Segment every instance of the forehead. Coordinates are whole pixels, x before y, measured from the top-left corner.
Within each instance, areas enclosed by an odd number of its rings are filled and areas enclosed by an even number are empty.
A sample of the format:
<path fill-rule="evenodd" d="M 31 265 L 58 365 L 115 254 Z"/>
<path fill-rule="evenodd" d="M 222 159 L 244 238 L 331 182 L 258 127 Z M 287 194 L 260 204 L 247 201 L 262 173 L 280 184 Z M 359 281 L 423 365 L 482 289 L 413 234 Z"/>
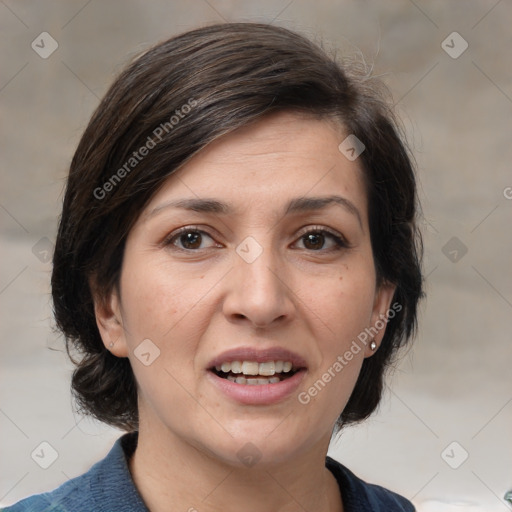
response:
<path fill-rule="evenodd" d="M 290 203 L 291 198 L 305 197 L 336 196 L 335 202 L 353 203 L 360 211 L 363 218 L 366 210 L 366 195 L 360 162 L 347 159 L 338 147 L 347 136 L 341 125 L 331 120 L 322 120 L 299 114 L 286 112 L 272 115 L 228 134 L 211 143 L 168 178 L 161 189 L 151 200 L 144 213 L 144 217 L 151 215 L 167 202 L 175 202 L 180 199 L 219 198 L 225 206 L 216 205 L 217 213 L 239 214 L 251 207 L 260 205 L 268 212 L 293 208 L 295 204 Z"/>

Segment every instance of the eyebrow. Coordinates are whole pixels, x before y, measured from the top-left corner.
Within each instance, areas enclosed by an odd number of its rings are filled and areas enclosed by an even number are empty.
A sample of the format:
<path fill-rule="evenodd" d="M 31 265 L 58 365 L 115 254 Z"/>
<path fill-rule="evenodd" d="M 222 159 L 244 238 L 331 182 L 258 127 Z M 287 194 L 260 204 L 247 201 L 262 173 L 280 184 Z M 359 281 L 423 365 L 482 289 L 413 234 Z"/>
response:
<path fill-rule="evenodd" d="M 301 197 L 295 198 L 289 201 L 285 208 L 284 215 L 314 211 L 324 209 L 332 205 L 338 205 L 348 212 L 356 217 L 362 228 L 362 219 L 359 211 L 355 205 L 348 199 L 338 195 L 330 195 L 319 197 Z M 207 213 L 221 215 L 226 215 L 234 213 L 233 208 L 228 204 L 212 198 L 187 198 L 168 201 L 155 207 L 152 211 L 147 214 L 147 219 L 151 218 L 159 213 L 164 209 L 173 208 L 183 209 L 196 212 Z"/>

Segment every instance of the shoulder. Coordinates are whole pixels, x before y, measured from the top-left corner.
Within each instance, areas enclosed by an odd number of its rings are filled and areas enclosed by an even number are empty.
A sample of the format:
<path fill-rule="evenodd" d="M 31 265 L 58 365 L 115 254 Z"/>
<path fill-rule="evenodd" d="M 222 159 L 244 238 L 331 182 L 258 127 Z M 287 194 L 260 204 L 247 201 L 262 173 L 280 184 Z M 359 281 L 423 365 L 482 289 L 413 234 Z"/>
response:
<path fill-rule="evenodd" d="M 326 466 L 333 474 L 338 482 L 341 491 L 346 512 L 355 512 L 371 510 L 373 512 L 415 512 L 414 505 L 406 498 L 394 492 L 377 485 L 367 483 L 358 477 L 346 467 L 330 457 L 326 457 Z"/>
<path fill-rule="evenodd" d="M 127 455 L 132 452 L 138 438 L 133 433 L 124 435 L 118 439 L 106 457 L 92 466 L 86 473 L 70 480 L 53 491 L 31 496 L 22 500 L 11 506 L 1 509 L 2 512 L 90 512 L 110 512 L 114 510 L 123 510 L 123 512 L 148 512 L 132 481 L 127 462 Z"/>
<path fill-rule="evenodd" d="M 86 510 L 82 506 L 91 505 L 90 480 L 91 474 L 94 470 L 94 466 L 90 471 L 63 484 L 53 491 L 35 495 L 26 498 L 9 507 L 1 509 L 2 512 L 67 512 L 71 510 Z"/>

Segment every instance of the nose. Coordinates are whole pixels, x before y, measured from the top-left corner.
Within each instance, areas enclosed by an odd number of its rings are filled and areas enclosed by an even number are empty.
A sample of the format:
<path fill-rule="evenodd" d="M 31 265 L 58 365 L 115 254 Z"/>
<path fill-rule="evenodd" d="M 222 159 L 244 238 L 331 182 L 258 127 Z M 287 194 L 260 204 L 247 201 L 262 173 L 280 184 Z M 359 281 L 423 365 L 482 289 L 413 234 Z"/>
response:
<path fill-rule="evenodd" d="M 227 277 L 228 290 L 223 305 L 223 310 L 226 317 L 232 322 L 248 321 L 253 327 L 266 328 L 277 324 L 282 325 L 291 321 L 295 312 L 295 308 L 293 298 L 294 294 L 283 264 L 267 245 L 259 249 L 261 253 L 253 260 L 254 254 L 248 259 L 242 251 L 234 255 L 234 267 Z M 251 251 L 255 250 L 253 245 Z"/>

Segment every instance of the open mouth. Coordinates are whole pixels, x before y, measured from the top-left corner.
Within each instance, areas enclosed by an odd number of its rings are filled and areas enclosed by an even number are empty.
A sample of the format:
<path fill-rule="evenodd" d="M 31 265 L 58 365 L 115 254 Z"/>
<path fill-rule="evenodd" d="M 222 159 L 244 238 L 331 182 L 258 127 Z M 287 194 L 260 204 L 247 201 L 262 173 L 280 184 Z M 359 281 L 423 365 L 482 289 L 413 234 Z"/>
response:
<path fill-rule="evenodd" d="M 292 363 L 288 361 L 268 361 L 259 363 L 254 361 L 228 361 L 209 369 L 219 377 L 237 384 L 246 385 L 260 385 L 277 384 L 290 378 L 303 368 L 294 367 Z"/>

